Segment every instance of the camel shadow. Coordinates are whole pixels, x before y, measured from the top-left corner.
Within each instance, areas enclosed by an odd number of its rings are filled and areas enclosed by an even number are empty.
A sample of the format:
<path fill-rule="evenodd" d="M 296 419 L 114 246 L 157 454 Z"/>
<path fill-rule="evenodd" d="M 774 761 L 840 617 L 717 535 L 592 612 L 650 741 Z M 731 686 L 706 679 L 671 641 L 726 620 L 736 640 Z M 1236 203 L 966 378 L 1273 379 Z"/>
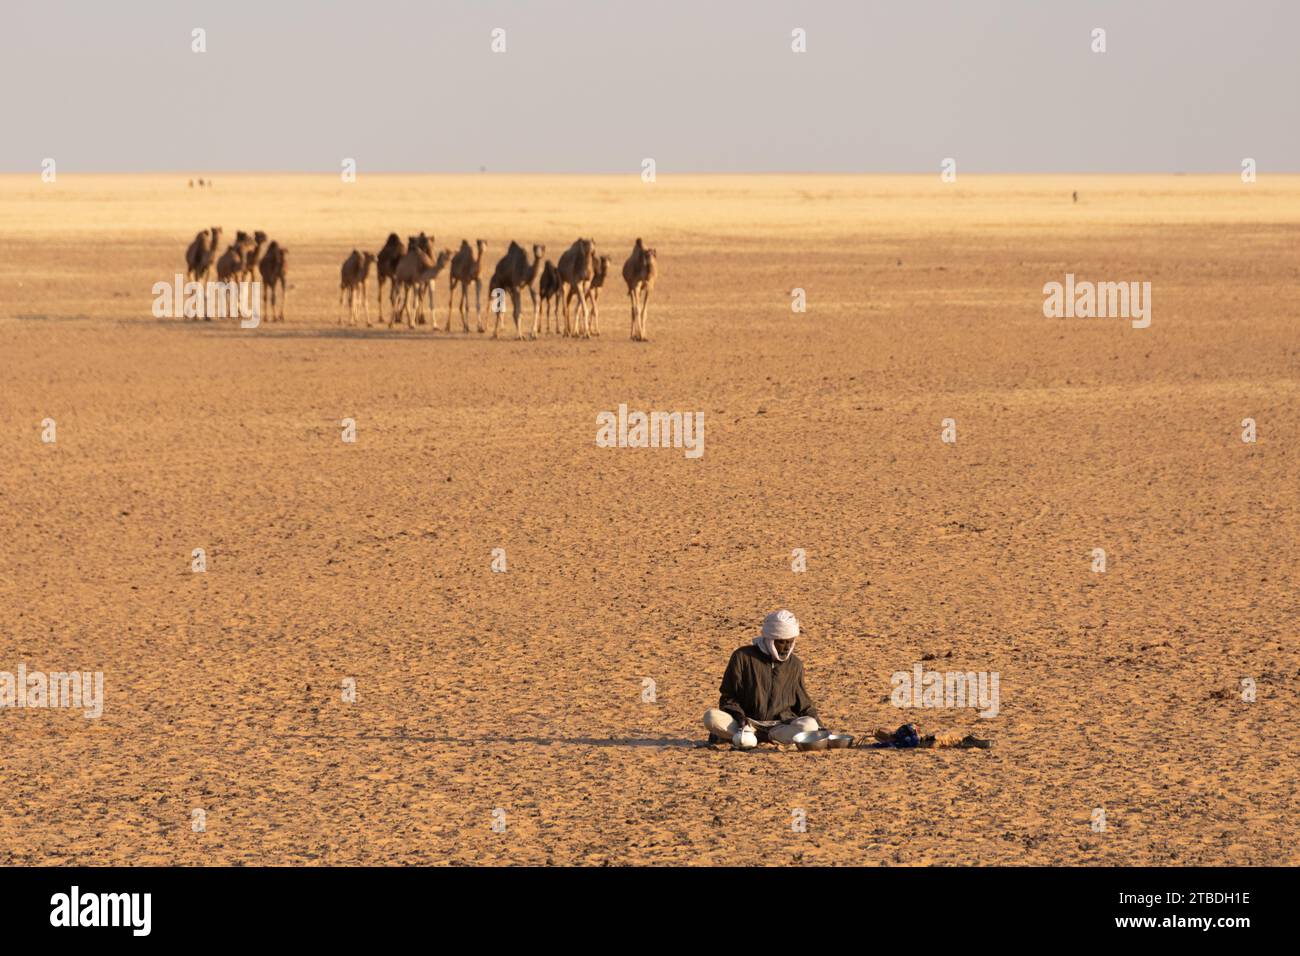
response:
<path fill-rule="evenodd" d="M 265 338 L 287 340 L 326 339 L 429 343 L 459 343 L 490 340 L 490 333 L 434 332 L 425 327 L 410 329 L 400 326 L 390 329 L 385 326 L 372 328 L 340 326 L 289 327 L 284 324 L 264 321 L 256 328 L 243 329 L 233 320 L 191 320 L 179 321 L 167 318 L 158 323 L 210 337 L 227 337 L 235 335 L 251 335 Z"/>

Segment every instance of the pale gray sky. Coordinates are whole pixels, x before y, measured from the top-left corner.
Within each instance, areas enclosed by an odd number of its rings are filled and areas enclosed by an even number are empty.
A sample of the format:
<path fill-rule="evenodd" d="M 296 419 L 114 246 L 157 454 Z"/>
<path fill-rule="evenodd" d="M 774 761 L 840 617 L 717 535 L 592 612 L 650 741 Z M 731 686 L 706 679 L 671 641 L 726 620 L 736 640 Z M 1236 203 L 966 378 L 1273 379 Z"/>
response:
<path fill-rule="evenodd" d="M 385 0 L 367 3 L 296 0 L 43 0 L 6 5 L 0 30 L 0 80 L 4 85 L 0 171 L 38 171 L 43 157 L 55 157 L 60 172 L 285 170 L 338 173 L 343 157 L 355 157 L 361 172 L 535 171 L 540 172 L 638 172 L 643 157 L 654 157 L 660 172 L 936 172 L 943 157 L 956 156 L 961 172 L 1236 172 L 1243 157 L 1255 157 L 1261 172 L 1300 171 L 1300 2 L 1289 0 L 1070 2 L 1063 0 L 819 0 L 815 3 L 766 0 Z M 1107 29 L 1107 53 L 1090 51 L 1092 28 Z M 807 30 L 807 53 L 791 52 L 791 30 Z M 194 27 L 206 29 L 207 53 L 190 52 Z M 491 52 L 491 30 L 505 29 L 507 52 Z"/>

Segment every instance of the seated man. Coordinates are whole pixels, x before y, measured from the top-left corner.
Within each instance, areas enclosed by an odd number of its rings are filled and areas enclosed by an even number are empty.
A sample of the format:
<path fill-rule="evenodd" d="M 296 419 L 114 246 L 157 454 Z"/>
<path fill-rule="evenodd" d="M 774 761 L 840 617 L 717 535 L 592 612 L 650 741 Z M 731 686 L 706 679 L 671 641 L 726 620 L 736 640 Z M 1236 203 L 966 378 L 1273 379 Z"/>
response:
<path fill-rule="evenodd" d="M 803 662 L 793 654 L 793 647 L 800 632 L 797 620 L 787 609 L 768 614 L 764 621 L 761 636 L 754 638 L 752 644 L 737 649 L 731 656 L 721 684 L 719 706 L 704 713 L 704 724 L 710 733 L 710 743 L 728 741 L 739 747 L 745 745 L 745 739 L 737 735 L 749 728 L 757 739 L 789 744 L 798 733 L 819 729 L 816 706 L 804 686 Z"/>

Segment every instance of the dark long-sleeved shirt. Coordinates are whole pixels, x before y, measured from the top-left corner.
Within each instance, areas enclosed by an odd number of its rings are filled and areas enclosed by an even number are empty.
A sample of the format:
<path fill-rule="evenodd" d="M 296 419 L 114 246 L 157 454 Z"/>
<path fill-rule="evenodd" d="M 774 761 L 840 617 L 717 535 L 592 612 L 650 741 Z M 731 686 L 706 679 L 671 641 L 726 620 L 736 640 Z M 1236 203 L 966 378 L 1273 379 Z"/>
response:
<path fill-rule="evenodd" d="M 802 661 L 792 653 L 785 662 L 775 662 L 755 645 L 738 648 L 731 656 L 720 687 L 719 708 L 734 716 L 741 725 L 748 719 L 759 721 L 785 721 L 804 716 L 818 717 L 817 709 L 804 684 L 804 670 Z"/>

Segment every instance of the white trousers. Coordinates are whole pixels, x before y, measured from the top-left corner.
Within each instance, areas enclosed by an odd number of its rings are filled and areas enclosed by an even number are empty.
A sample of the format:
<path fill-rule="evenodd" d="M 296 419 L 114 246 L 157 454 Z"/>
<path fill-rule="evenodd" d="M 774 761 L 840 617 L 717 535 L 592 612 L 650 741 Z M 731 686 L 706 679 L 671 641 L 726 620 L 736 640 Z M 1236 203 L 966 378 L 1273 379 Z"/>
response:
<path fill-rule="evenodd" d="M 811 717 L 800 717 L 792 720 L 777 724 L 766 731 L 770 741 L 782 744 L 792 744 L 794 736 L 800 733 L 820 729 L 816 719 Z M 703 723 L 706 729 L 711 733 L 729 742 L 740 729 L 740 725 L 731 714 L 716 708 L 711 708 L 705 712 Z"/>

